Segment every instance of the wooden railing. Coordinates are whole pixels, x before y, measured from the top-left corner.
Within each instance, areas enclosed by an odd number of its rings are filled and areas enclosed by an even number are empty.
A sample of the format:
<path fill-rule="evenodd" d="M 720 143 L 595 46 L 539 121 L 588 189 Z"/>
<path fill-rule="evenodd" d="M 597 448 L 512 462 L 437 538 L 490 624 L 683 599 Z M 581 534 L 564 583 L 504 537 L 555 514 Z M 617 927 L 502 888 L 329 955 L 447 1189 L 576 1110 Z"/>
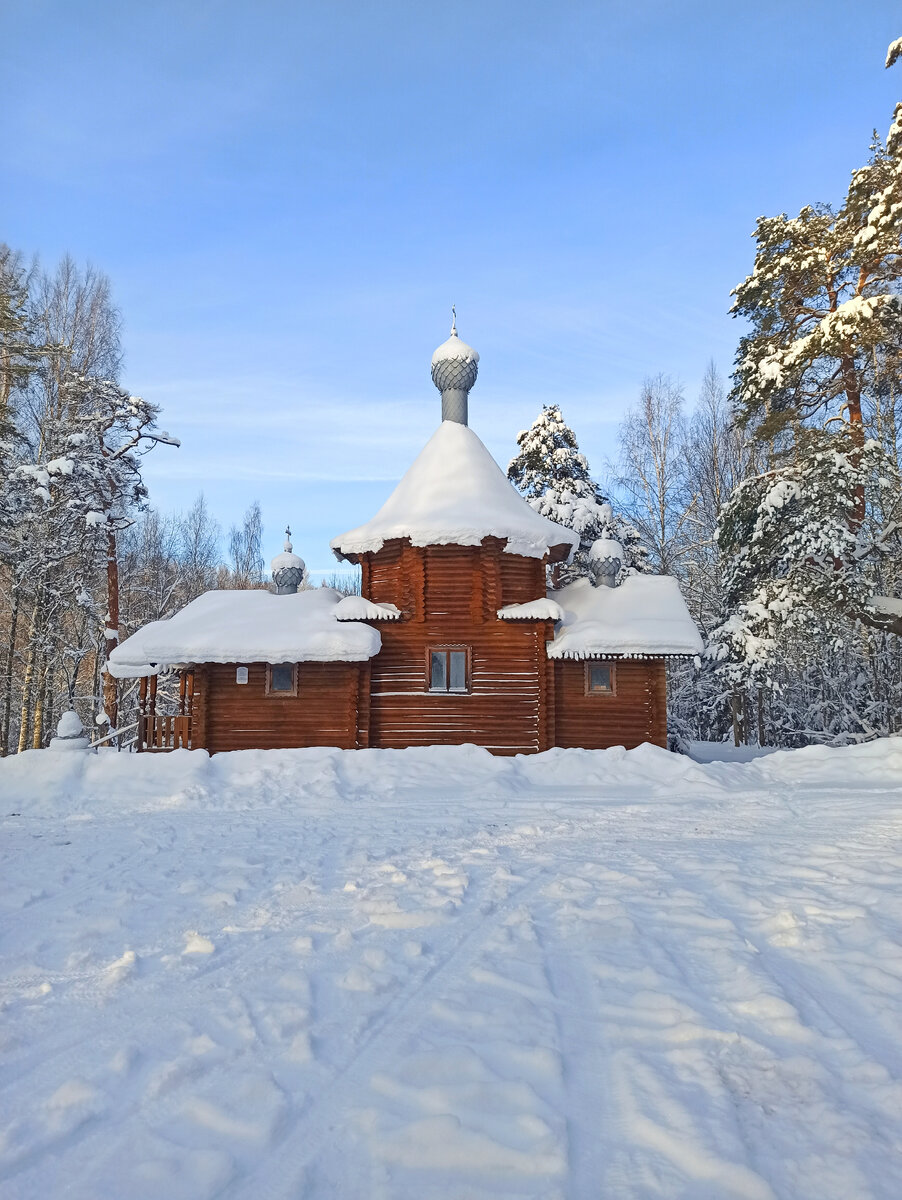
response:
<path fill-rule="evenodd" d="M 141 734 L 138 747 L 143 751 L 166 751 L 178 748 L 191 748 L 191 720 L 189 715 L 169 715 L 147 714 L 141 717 Z"/>
<path fill-rule="evenodd" d="M 194 674 L 191 669 L 179 671 L 178 713 L 170 714 L 156 713 L 158 680 L 156 675 L 141 678 L 139 689 L 139 711 L 138 730 L 135 747 L 137 751 L 167 751 L 179 748 L 191 749 L 192 721 L 192 707 L 194 687 Z"/>

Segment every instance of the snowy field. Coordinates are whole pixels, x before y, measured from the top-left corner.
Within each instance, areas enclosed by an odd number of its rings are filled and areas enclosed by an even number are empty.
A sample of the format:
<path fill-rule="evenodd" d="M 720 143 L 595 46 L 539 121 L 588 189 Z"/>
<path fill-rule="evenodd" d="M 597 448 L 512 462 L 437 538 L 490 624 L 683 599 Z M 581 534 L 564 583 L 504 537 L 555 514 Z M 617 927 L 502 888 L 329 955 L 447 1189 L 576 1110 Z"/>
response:
<path fill-rule="evenodd" d="M 474 748 L 344 753 L 326 750 L 128 756 L 30 753 L 0 762 L 2 826 L 0 1032 L 0 1196 L 100 1200 L 531 1197 L 852 1200 L 902 1197 L 902 739 L 848 749 L 774 753 L 747 763 L 698 764 L 647 746 L 632 752 L 556 751 L 530 759 L 500 760 Z"/>

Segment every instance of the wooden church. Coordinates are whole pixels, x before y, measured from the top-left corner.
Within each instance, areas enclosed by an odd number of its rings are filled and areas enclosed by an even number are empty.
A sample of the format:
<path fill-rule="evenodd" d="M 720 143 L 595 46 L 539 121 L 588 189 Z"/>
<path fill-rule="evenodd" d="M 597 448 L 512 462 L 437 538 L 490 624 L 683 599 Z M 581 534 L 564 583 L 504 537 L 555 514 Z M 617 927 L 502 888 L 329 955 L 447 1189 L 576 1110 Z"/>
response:
<path fill-rule="evenodd" d="M 538 515 L 515 490 L 468 423 L 468 394 L 476 380 L 479 356 L 453 332 L 432 358 L 432 378 L 442 397 L 442 423 L 375 517 L 331 542 L 336 556 L 361 567 L 361 595 L 344 597 L 330 588 L 299 589 L 306 568 L 289 543 L 272 562 L 273 590 L 210 591 L 167 620 L 155 621 L 122 642 L 112 653 L 108 669 L 119 677 L 140 677 L 141 715 L 139 744 L 142 749 L 203 748 L 212 753 L 238 749 L 325 746 L 352 748 L 474 743 L 500 754 L 532 753 L 556 747 L 666 746 L 666 659 L 700 653 L 702 645 L 674 578 L 634 574 L 621 579 L 622 551 L 616 540 L 602 539 L 592 548 L 596 577 L 546 591 L 546 566 L 567 561 L 578 544 L 577 534 Z M 164 711 L 157 690 L 158 676 L 178 674 L 178 711 Z"/>

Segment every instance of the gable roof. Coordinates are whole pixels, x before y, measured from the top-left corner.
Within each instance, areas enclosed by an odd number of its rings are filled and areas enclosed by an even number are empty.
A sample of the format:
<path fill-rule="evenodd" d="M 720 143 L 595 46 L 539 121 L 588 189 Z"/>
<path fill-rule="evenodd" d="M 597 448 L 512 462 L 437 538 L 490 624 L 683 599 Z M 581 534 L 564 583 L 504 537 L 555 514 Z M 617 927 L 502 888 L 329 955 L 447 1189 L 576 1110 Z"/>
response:
<path fill-rule="evenodd" d="M 156 673 L 165 666 L 192 663 L 214 663 L 363 661 L 377 654 L 382 645 L 379 632 L 364 623 L 340 620 L 342 596 L 332 588 L 318 588 L 280 596 L 265 590 L 214 590 L 203 594 L 170 618 L 152 622 L 124 640 L 110 653 L 109 672 L 118 678 Z"/>
<path fill-rule="evenodd" d="M 553 562 L 567 557 L 580 541 L 577 534 L 536 513 L 513 487 L 480 439 L 469 427 L 453 421 L 443 421 L 377 514 L 369 521 L 330 542 L 337 558 L 354 558 L 366 552 L 378 552 L 389 539 L 408 538 L 414 546 L 457 544 L 467 546 L 479 545 L 484 538 L 493 536 L 507 540 L 506 552 L 536 558 L 550 554 Z"/>
<path fill-rule="evenodd" d="M 626 578 L 616 587 L 593 587 L 588 579 L 580 579 L 550 594 L 565 613 L 552 641 L 547 644 L 548 657 L 580 659 L 605 656 L 639 657 L 692 656 L 703 653 L 703 644 L 698 629 L 689 613 L 677 582 L 673 577 L 635 574 Z"/>

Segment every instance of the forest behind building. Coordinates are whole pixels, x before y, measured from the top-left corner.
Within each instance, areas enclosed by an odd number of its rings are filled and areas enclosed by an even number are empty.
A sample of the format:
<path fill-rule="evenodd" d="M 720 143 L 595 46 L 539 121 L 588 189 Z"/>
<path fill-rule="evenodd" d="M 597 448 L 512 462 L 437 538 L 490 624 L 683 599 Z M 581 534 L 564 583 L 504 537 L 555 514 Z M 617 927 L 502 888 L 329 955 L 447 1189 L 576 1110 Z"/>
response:
<path fill-rule="evenodd" d="M 508 475 L 536 509 L 580 532 L 581 547 L 559 581 L 590 572 L 589 551 L 597 537 L 617 538 L 623 549 L 622 570 L 674 574 L 707 644 L 703 659 L 670 664 L 669 720 L 673 744 L 724 739 L 781 746 L 857 741 L 902 732 L 902 259 L 902 106 L 898 106 L 886 141 L 876 136 L 841 205 L 808 205 L 797 215 L 758 218 L 752 271 L 733 293 L 739 344 L 730 378 L 711 361 L 696 395 L 654 363 L 620 425 L 617 456 L 594 475 L 558 405 L 548 405 L 520 438 Z M 73 706 L 96 738 L 127 748 L 136 717 L 136 684 L 107 676 L 103 665 L 116 642 L 150 621 L 165 618 L 208 589 L 264 586 L 261 508 L 251 496 L 243 524 L 224 533 L 201 493 L 186 513 L 154 509 L 141 472 L 145 454 L 177 454 L 178 439 L 162 429 L 159 407 L 125 387 L 120 317 L 106 276 L 67 257 L 54 267 L 42 267 L 22 250 L 0 247 L 0 755 L 46 745 L 61 714 Z"/>

